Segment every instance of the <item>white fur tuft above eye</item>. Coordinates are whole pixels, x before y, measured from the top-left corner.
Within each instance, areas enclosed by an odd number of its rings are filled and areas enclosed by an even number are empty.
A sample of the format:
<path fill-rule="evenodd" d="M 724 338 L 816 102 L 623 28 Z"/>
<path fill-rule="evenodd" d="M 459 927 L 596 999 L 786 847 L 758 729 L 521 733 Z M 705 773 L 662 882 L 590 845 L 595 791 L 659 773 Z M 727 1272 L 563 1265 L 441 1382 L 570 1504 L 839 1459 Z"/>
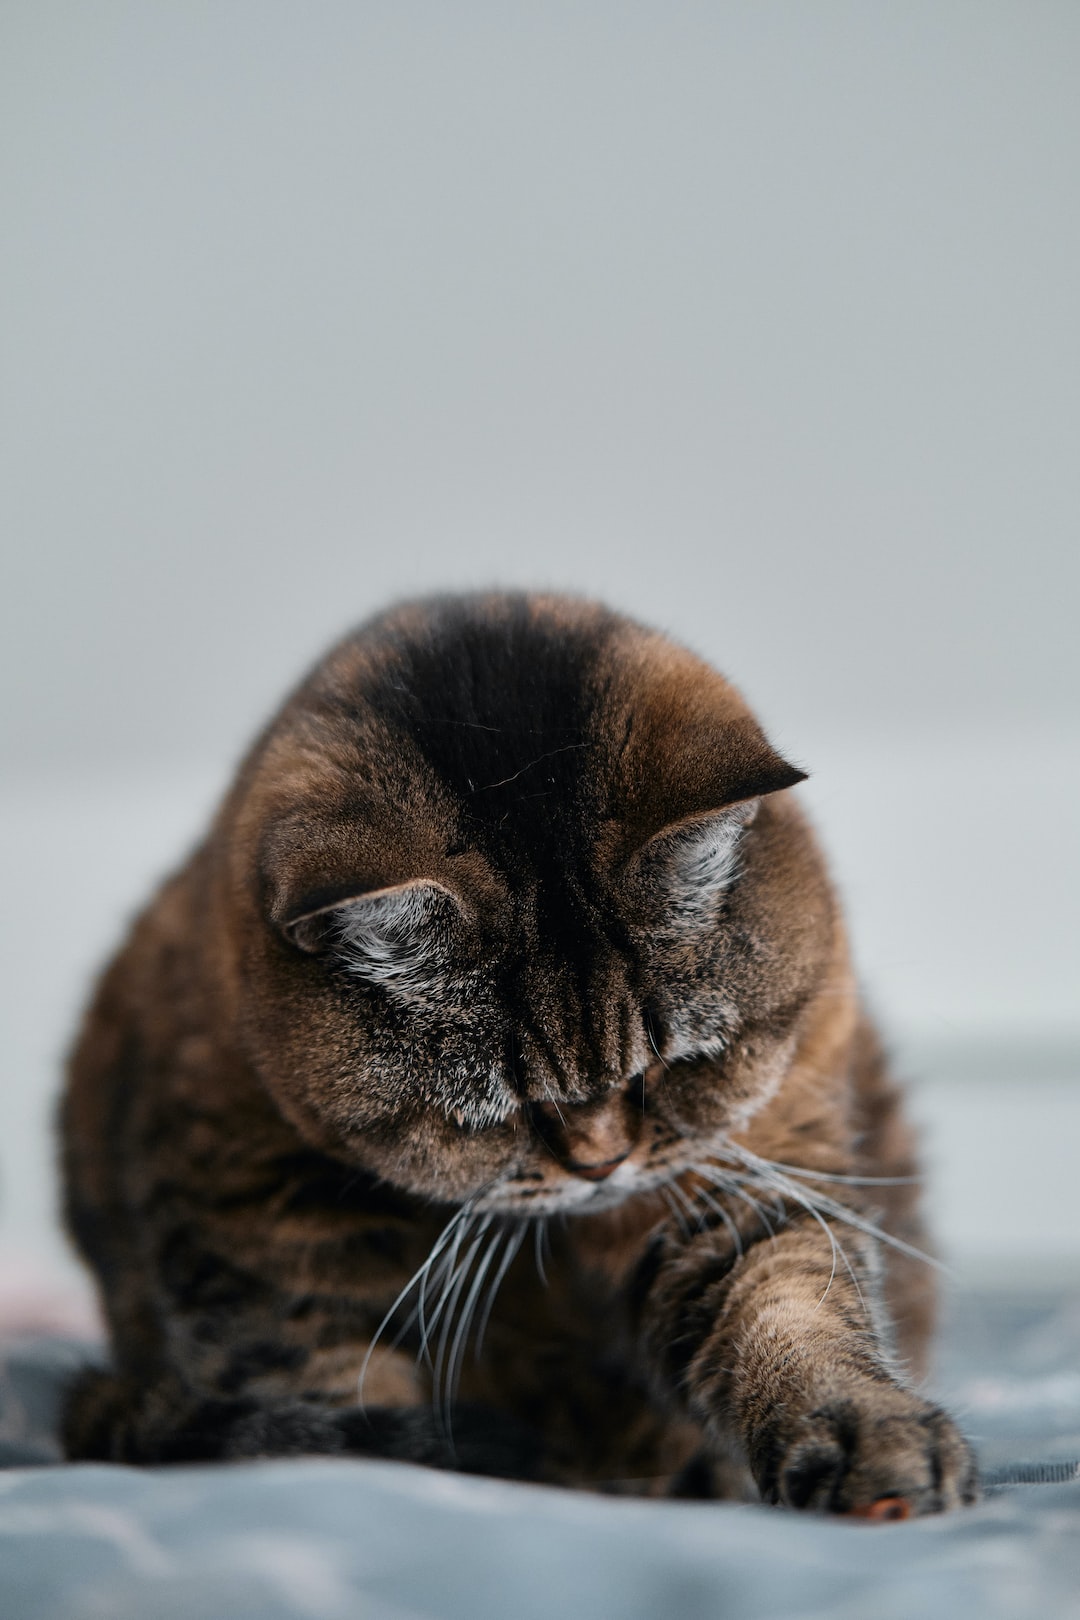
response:
<path fill-rule="evenodd" d="M 352 974 L 395 995 L 418 1000 L 436 993 L 441 985 L 458 905 L 452 895 L 437 882 L 415 881 L 351 898 L 298 920 L 289 929 L 294 940 L 304 950 L 331 954 Z"/>
<path fill-rule="evenodd" d="M 433 883 L 414 883 L 361 898 L 338 909 L 331 937 L 337 953 L 350 971 L 368 982 L 411 997 L 423 996 L 435 989 L 445 957 L 448 932 L 446 906 L 454 904 L 445 890 Z"/>

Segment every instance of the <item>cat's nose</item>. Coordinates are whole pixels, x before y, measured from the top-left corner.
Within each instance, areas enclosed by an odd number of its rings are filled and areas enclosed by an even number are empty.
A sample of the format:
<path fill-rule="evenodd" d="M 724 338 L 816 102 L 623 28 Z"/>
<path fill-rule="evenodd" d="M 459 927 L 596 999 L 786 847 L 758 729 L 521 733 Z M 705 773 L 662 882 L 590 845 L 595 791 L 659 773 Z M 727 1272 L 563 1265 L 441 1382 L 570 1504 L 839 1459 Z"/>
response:
<path fill-rule="evenodd" d="M 590 1104 L 576 1105 L 542 1103 L 534 1107 L 534 1118 L 540 1132 L 566 1171 L 591 1181 L 601 1181 L 611 1175 L 631 1154 L 640 1134 L 640 1114 L 628 1107 L 626 1098 L 621 1093 Z"/>
<path fill-rule="evenodd" d="M 581 1178 L 591 1181 L 598 1182 L 608 1178 L 614 1171 L 629 1155 L 629 1147 L 618 1156 L 600 1163 L 583 1163 L 575 1159 L 565 1159 L 565 1168 Z"/>

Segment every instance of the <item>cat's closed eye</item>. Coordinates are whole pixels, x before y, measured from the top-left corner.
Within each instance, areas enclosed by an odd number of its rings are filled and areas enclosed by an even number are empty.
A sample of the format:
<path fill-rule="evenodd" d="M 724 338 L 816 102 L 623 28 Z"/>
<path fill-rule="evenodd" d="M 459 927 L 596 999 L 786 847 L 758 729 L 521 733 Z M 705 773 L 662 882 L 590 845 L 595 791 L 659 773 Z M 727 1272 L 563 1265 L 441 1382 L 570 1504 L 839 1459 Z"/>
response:
<path fill-rule="evenodd" d="M 417 880 L 353 896 L 330 905 L 302 911 L 284 926 L 285 935 L 301 952 L 324 957 L 369 984 L 405 994 L 431 988 L 446 967 L 463 918 L 461 903 L 439 883 Z"/>

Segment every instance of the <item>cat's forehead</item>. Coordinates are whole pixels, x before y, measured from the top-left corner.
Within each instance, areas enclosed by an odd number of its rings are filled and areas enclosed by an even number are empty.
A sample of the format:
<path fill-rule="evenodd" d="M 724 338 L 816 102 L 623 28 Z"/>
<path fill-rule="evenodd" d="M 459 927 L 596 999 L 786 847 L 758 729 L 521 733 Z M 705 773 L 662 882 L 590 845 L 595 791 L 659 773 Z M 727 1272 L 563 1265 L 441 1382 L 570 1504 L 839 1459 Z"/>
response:
<path fill-rule="evenodd" d="M 301 842 L 315 818 L 356 828 L 357 856 L 387 872 L 463 848 L 486 851 L 502 869 L 508 857 L 554 873 L 585 864 L 600 835 L 632 845 L 671 820 L 792 782 L 800 776 L 772 752 L 738 693 L 716 671 L 680 646 L 610 611 L 575 598 L 499 595 L 407 604 L 364 627 L 329 654 L 272 727 L 259 776 L 276 813 L 266 819 L 294 818 Z"/>

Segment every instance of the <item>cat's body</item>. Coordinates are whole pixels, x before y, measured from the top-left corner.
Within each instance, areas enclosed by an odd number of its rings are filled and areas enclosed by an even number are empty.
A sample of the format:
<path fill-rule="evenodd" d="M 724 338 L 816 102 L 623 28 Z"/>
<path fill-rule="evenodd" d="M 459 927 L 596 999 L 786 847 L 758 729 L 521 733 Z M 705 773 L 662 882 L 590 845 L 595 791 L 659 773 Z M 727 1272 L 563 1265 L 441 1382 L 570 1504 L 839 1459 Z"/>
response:
<path fill-rule="evenodd" d="M 407 605 L 366 626 L 322 663 L 254 746 L 206 841 L 152 903 L 102 981 L 73 1061 L 63 1120 L 70 1226 L 103 1284 L 116 1370 L 84 1377 L 68 1404 L 69 1453 L 138 1461 L 349 1451 L 567 1482 L 648 1491 L 743 1492 L 751 1475 L 766 1498 L 851 1512 L 892 1497 L 921 1512 L 972 1498 L 971 1455 L 947 1418 L 910 1389 L 903 1369 L 920 1367 L 933 1310 L 928 1270 L 906 1251 L 920 1242 L 910 1133 L 857 998 L 836 901 L 791 787 L 801 776 L 771 750 L 738 695 L 714 672 L 664 639 L 590 605 L 563 598 L 485 597 Z"/>

